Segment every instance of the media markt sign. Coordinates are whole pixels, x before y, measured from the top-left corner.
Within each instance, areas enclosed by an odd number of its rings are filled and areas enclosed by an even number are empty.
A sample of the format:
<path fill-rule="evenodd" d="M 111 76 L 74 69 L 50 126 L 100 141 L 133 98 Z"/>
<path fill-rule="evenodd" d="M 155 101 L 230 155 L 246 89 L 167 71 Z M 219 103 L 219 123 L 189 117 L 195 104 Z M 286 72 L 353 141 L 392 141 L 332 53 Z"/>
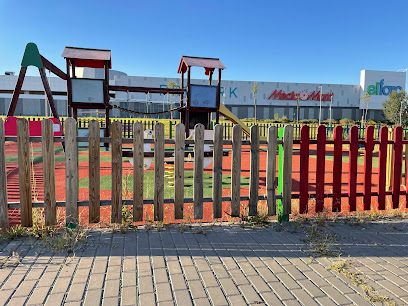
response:
<path fill-rule="evenodd" d="M 378 110 L 382 110 L 382 102 L 387 100 L 392 91 L 396 91 L 405 90 L 406 78 L 406 72 L 381 71 L 367 70 L 362 70 L 360 76 L 360 109 L 364 109 L 363 100 L 361 99 L 364 94 L 367 93 L 370 95 L 370 101 L 368 107 L 369 109 Z"/>
<path fill-rule="evenodd" d="M 268 100 L 299 100 L 297 99 L 304 101 L 311 100 L 320 101 L 320 91 L 314 91 L 310 93 L 309 94 L 307 90 L 302 90 L 301 92 L 297 93 L 293 91 L 289 93 L 285 93 L 284 91 L 275 89 L 275 90 L 268 98 Z M 335 94 L 331 93 L 325 93 L 327 94 L 322 94 L 322 101 L 330 101 L 332 96 Z"/>

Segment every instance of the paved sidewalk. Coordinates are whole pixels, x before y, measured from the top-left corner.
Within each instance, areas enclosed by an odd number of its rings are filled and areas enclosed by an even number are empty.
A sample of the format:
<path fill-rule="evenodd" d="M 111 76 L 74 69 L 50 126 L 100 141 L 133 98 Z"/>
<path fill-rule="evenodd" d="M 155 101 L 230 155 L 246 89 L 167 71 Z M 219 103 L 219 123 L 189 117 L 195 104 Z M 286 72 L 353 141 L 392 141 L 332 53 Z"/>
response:
<path fill-rule="evenodd" d="M 20 263 L 5 263 L 0 270 L 0 305 L 57 305 L 61 304 L 74 305 L 175 305 L 252 305 L 256 304 L 279 305 L 371 305 L 363 296 L 363 286 L 354 285 L 351 277 L 328 269 L 332 263 L 344 262 L 336 258 L 317 258 L 311 261 L 309 248 L 303 240 L 308 232 L 293 222 L 282 227 L 274 223 L 269 228 L 254 229 L 242 228 L 236 225 L 205 226 L 205 234 L 200 232 L 197 227 L 187 228 L 182 234 L 177 225 L 159 232 L 155 229 L 148 231 L 142 228 L 125 234 L 96 230 L 91 232 L 86 244 L 75 255 L 53 254 L 42 246 L 41 241 L 26 239 L 10 241 L 0 241 L 0 261 L 13 250 L 20 255 Z M 338 246 L 342 253 L 341 257 L 345 259 L 349 256 L 350 271 L 360 272 L 365 285 L 399 305 L 408 304 L 408 228 L 406 219 L 393 222 L 377 222 L 354 225 L 342 223 L 330 223 L 323 227 L 324 233 L 336 233 Z"/>

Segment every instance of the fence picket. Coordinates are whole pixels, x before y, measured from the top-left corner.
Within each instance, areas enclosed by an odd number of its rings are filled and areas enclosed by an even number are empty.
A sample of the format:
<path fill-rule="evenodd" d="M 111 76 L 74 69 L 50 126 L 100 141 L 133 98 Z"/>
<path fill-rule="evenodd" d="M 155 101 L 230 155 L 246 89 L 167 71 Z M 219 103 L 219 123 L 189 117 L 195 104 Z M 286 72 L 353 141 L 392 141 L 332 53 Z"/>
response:
<path fill-rule="evenodd" d="M 394 129 L 394 143 L 393 162 L 394 160 L 393 166 L 394 170 L 392 188 L 393 188 L 392 193 L 393 193 L 392 197 L 393 207 L 395 209 L 399 208 L 400 188 L 401 181 L 402 163 L 402 133 L 403 131 L 401 126 L 396 126 Z"/>
<path fill-rule="evenodd" d="M 334 154 L 333 159 L 334 157 L 333 164 L 333 194 L 332 211 L 335 212 L 341 211 L 341 187 L 342 165 L 342 134 L 343 130 L 341 126 L 336 126 L 334 130 Z"/>
<path fill-rule="evenodd" d="M 249 205 L 249 216 L 255 216 L 257 213 L 258 198 L 259 184 L 259 129 L 258 125 L 253 125 L 250 129 L 250 170 Z"/>
<path fill-rule="evenodd" d="M 7 182 L 6 165 L 5 142 L 5 135 L 4 124 L 3 119 L 0 118 L 0 228 L 9 228 L 8 213 L 8 209 L 7 188 Z"/>
<path fill-rule="evenodd" d="M 204 126 L 201 124 L 197 124 L 194 129 L 194 176 L 193 181 L 194 187 L 193 191 L 194 205 L 194 219 L 203 219 L 203 172 L 204 150 Z"/>
<path fill-rule="evenodd" d="M 65 150 L 66 172 L 66 224 L 78 224 L 78 208 L 77 204 L 78 198 L 78 145 L 76 140 L 77 132 L 77 123 L 74 118 L 67 118 L 65 122 Z"/>
<path fill-rule="evenodd" d="M 379 141 L 380 139 L 379 152 L 379 158 L 378 165 L 379 163 L 378 178 L 378 210 L 385 210 L 386 198 L 386 180 L 387 162 L 388 140 L 388 127 L 381 127 L 380 132 Z"/>
<path fill-rule="evenodd" d="M 185 138 L 185 128 L 184 124 L 180 123 L 175 126 L 175 145 L 174 152 L 175 150 L 174 171 L 174 195 L 175 215 L 175 219 L 183 219 L 184 215 L 184 162 Z"/>
<path fill-rule="evenodd" d="M 310 144 L 309 133 L 309 126 L 306 125 L 302 126 L 300 131 L 301 135 L 300 154 L 300 196 L 299 213 L 304 214 L 302 213 L 307 213 L 308 209 L 308 201 L 309 197 L 308 193 L 309 183 L 309 148 Z"/>
<path fill-rule="evenodd" d="M 133 221 L 137 222 L 143 220 L 143 189 L 144 167 L 144 135 L 143 122 L 138 121 L 133 124 L 133 173 L 134 177 L 133 184 Z"/>
<path fill-rule="evenodd" d="M 232 130 L 232 142 L 231 175 L 231 217 L 239 217 L 240 213 L 240 187 L 241 165 L 241 156 L 242 134 L 242 127 L 238 125 L 235 125 Z"/>
<path fill-rule="evenodd" d="M 214 127 L 214 135 L 213 158 L 213 182 L 212 186 L 213 210 L 213 218 L 222 218 L 222 171 L 223 149 L 223 126 L 218 124 Z"/>
<path fill-rule="evenodd" d="M 358 126 L 353 126 L 350 130 L 350 137 L 349 160 L 349 177 L 348 184 L 349 206 L 349 211 L 356 211 L 356 198 L 357 176 L 357 168 L 358 150 L 359 146 L 358 141 Z"/>
<path fill-rule="evenodd" d="M 45 225 L 53 225 L 57 224 L 56 209 L 55 178 L 55 169 L 54 146 L 54 139 L 53 122 L 49 119 L 45 119 L 41 122 L 42 136 L 42 145 L 43 167 L 44 195 Z"/>
<path fill-rule="evenodd" d="M 317 129 L 317 138 L 316 173 L 316 212 L 320 212 L 323 211 L 324 205 L 324 196 L 325 174 L 325 165 L 326 143 L 326 130 L 325 126 L 321 125 Z"/>
<path fill-rule="evenodd" d="M 100 220 L 100 131 L 99 122 L 95 120 L 91 120 L 89 123 L 89 223 L 98 223 Z"/>
<path fill-rule="evenodd" d="M 111 126 L 111 139 L 112 161 L 112 191 L 111 198 L 112 196 L 111 209 L 111 223 L 121 223 L 122 219 L 122 124 L 118 121 L 114 121 Z"/>
<path fill-rule="evenodd" d="M 155 127 L 154 150 L 154 170 L 155 174 L 154 181 L 154 217 L 155 221 L 163 221 L 164 215 L 164 123 L 156 123 Z"/>
<path fill-rule="evenodd" d="M 387 158 L 386 177 L 386 190 L 389 191 L 392 189 L 393 168 L 393 149 L 394 145 L 395 144 L 389 143 L 387 147 Z M 388 131 L 388 139 L 391 140 L 393 139 L 393 135 L 392 128 L 389 128 Z"/>
<path fill-rule="evenodd" d="M 18 155 L 19 178 L 20 196 L 20 203 L 21 225 L 24 227 L 31 227 L 33 223 L 32 220 L 32 199 L 31 180 L 30 163 L 30 159 L 29 152 L 30 154 L 29 131 L 29 125 L 26 119 L 19 118 L 17 121 L 17 133 Z"/>
<path fill-rule="evenodd" d="M 266 179 L 267 199 L 268 215 L 272 216 L 276 215 L 276 153 L 278 133 L 278 128 L 274 126 L 269 126 L 268 131 L 267 160 Z"/>
<path fill-rule="evenodd" d="M 371 191 L 372 181 L 371 183 L 372 175 L 372 154 L 374 147 L 373 141 L 374 137 L 374 126 L 367 126 L 365 132 L 365 143 L 364 166 L 364 202 L 363 207 L 364 205 L 364 210 L 370 210 L 371 206 Z"/>
<path fill-rule="evenodd" d="M 293 143 L 293 125 L 286 125 L 284 129 L 283 148 L 283 179 L 282 202 L 283 210 L 282 212 L 283 216 L 291 214 L 291 208 L 292 186 L 292 165 Z"/>

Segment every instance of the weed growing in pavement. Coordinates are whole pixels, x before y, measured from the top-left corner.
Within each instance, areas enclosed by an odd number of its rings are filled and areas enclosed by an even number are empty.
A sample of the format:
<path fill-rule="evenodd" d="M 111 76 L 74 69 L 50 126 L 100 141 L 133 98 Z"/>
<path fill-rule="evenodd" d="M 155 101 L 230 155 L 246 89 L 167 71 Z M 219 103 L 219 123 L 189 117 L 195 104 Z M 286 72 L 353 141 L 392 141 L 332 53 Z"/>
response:
<path fill-rule="evenodd" d="M 7 267 L 16 267 L 20 262 L 21 261 L 19 253 L 15 252 L 15 250 L 10 250 L 9 253 L 9 255 L 1 259 L 0 260 L 0 269 Z"/>
<path fill-rule="evenodd" d="M 366 300 L 372 303 L 385 303 L 389 305 L 397 305 L 388 297 L 379 295 L 374 288 L 368 285 L 363 277 L 360 272 L 356 271 L 356 272 L 351 271 L 352 266 L 352 262 L 343 259 L 334 263 L 327 268 L 330 270 L 336 272 L 343 275 L 352 281 L 354 285 L 359 286 L 363 291 L 363 295 Z"/>
<path fill-rule="evenodd" d="M 320 257 L 336 257 L 340 255 L 339 250 L 334 250 L 333 247 L 336 242 L 336 234 L 323 229 L 319 228 L 317 224 L 311 225 L 313 226 L 304 227 L 306 235 L 306 237 L 303 241 L 308 245 L 311 252 L 313 258 Z"/>
<path fill-rule="evenodd" d="M 60 253 L 64 252 L 69 253 L 74 253 L 79 247 L 81 243 L 85 241 L 88 236 L 88 230 L 85 230 L 79 226 L 73 229 L 67 228 L 55 231 L 52 235 L 43 237 L 42 240 L 43 245 L 48 248 L 51 252 L 56 253 Z"/>
<path fill-rule="evenodd" d="M 253 227 L 251 228 L 258 227 L 266 227 L 269 225 L 268 216 L 267 214 L 260 214 L 258 211 L 257 214 L 254 216 L 250 216 L 241 214 L 240 221 L 240 226 L 243 227 Z"/>
<path fill-rule="evenodd" d="M 28 228 L 22 227 L 20 224 L 19 226 L 11 227 L 7 229 L 2 229 L 4 230 L 0 232 L 0 238 L 8 240 L 12 240 L 23 237 L 28 236 L 27 229 Z"/>

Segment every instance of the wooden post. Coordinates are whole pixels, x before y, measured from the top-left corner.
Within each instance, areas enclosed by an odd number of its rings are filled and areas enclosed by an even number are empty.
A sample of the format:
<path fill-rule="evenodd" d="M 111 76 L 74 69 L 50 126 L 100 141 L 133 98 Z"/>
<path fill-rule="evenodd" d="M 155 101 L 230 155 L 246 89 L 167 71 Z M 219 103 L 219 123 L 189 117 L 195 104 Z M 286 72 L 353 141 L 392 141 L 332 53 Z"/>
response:
<path fill-rule="evenodd" d="M 309 188 L 309 148 L 310 144 L 309 135 L 309 126 L 305 125 L 301 127 L 300 138 L 301 138 L 300 153 L 300 194 L 299 209 L 299 213 L 302 214 L 307 213 L 308 209 L 308 204 L 309 196 L 308 192 Z"/>
<path fill-rule="evenodd" d="M 190 124 L 189 114 L 190 110 L 189 111 L 190 105 L 190 94 L 189 89 L 190 91 L 191 72 L 191 67 L 187 67 L 187 89 L 188 91 L 186 95 L 186 99 L 185 118 L 185 122 L 186 138 L 190 137 L 189 136 Z"/>
<path fill-rule="evenodd" d="M 31 183 L 30 160 L 30 155 L 29 132 L 29 125 L 27 120 L 21 118 L 17 120 L 17 133 L 18 155 L 19 176 L 20 198 L 20 202 L 21 224 L 24 227 L 32 227 L 32 196 Z"/>
<path fill-rule="evenodd" d="M 78 198 L 78 145 L 76 140 L 77 132 L 77 123 L 75 119 L 71 118 L 67 118 L 65 124 L 65 146 L 66 174 L 66 221 L 67 225 L 71 224 L 74 225 L 78 224 L 78 208 L 77 204 Z"/>
<path fill-rule="evenodd" d="M 44 193 L 45 222 L 45 225 L 57 225 L 56 209 L 55 178 L 55 168 L 54 145 L 54 139 L 53 122 L 49 119 L 44 119 L 41 124 L 42 132 L 42 145 L 43 167 Z"/>
<path fill-rule="evenodd" d="M 241 162 L 241 155 L 242 133 L 242 127 L 239 125 L 234 125 L 232 132 L 232 147 L 231 170 L 231 217 L 239 217 L 240 213 L 240 196 Z"/>
<path fill-rule="evenodd" d="M 94 120 L 89 122 L 89 223 L 98 223 L 100 220 L 100 130 L 98 121 Z"/>
<path fill-rule="evenodd" d="M 402 160 L 402 127 L 397 125 L 394 129 L 394 141 L 393 164 L 393 168 L 394 172 L 392 185 L 393 191 L 392 189 L 393 196 L 392 194 L 393 209 L 399 209 L 400 189 L 401 182 Z"/>
<path fill-rule="evenodd" d="M 137 222 L 143 220 L 143 188 L 144 166 L 144 131 L 142 122 L 139 121 L 134 123 L 133 129 L 133 142 L 134 146 L 133 151 L 133 162 L 134 160 L 133 169 L 134 180 L 133 183 L 133 221 Z"/>
<path fill-rule="evenodd" d="M 66 72 L 67 78 L 67 111 L 68 117 L 69 117 L 73 116 L 72 111 L 72 86 L 69 61 L 70 60 L 66 59 L 66 66 L 67 74 Z"/>
<path fill-rule="evenodd" d="M 156 123 L 155 127 L 154 150 L 154 170 L 155 174 L 154 179 L 154 217 L 155 221 L 163 221 L 164 213 L 164 123 Z"/>
<path fill-rule="evenodd" d="M 323 211 L 324 205 L 324 196 L 325 174 L 325 162 L 326 140 L 326 130 L 325 126 L 321 125 L 317 129 L 317 147 L 316 170 L 316 212 L 320 212 Z"/>
<path fill-rule="evenodd" d="M 250 142 L 251 140 L 250 151 L 250 179 L 249 202 L 249 216 L 255 216 L 257 213 L 258 198 L 259 192 L 258 194 L 259 188 L 259 129 L 257 124 L 251 127 L 251 136 Z"/>
<path fill-rule="evenodd" d="M 276 153 L 278 132 L 277 127 L 273 126 L 269 126 L 268 130 L 267 161 L 266 183 L 267 193 L 267 199 L 268 215 L 272 216 L 276 215 Z"/>
<path fill-rule="evenodd" d="M 193 182 L 194 186 L 193 190 L 194 208 L 194 219 L 203 219 L 203 179 L 204 145 L 204 125 L 200 124 L 195 125 L 194 134 L 194 175 Z"/>
<path fill-rule="evenodd" d="M 0 228 L 9 228 L 8 213 L 8 209 L 7 188 L 7 182 L 6 165 L 5 142 L 5 135 L 4 124 L 3 119 L 0 118 Z"/>
<path fill-rule="evenodd" d="M 282 214 L 283 216 L 291 214 L 292 182 L 292 165 L 293 143 L 293 125 L 286 125 L 284 129 L 283 148 L 284 153 L 283 156 L 283 180 L 282 201 L 283 209 Z"/>
<path fill-rule="evenodd" d="M 359 145 L 358 142 L 358 126 L 352 126 L 350 130 L 350 137 L 349 160 L 349 176 L 348 185 L 349 207 L 349 211 L 356 211 L 356 201 L 357 179 L 357 172 L 358 150 Z"/>
<path fill-rule="evenodd" d="M 364 167 L 364 210 L 370 210 L 371 206 L 371 201 L 372 169 L 372 154 L 374 147 L 373 141 L 374 139 L 374 126 L 367 126 L 365 132 L 365 144 Z"/>
<path fill-rule="evenodd" d="M 378 164 L 379 164 L 378 177 L 378 210 L 385 210 L 386 205 L 386 180 L 387 162 L 388 140 L 388 127 L 381 127 L 380 132 L 380 142 Z"/>
<path fill-rule="evenodd" d="M 218 124 L 214 127 L 214 137 L 213 160 L 213 187 L 212 191 L 213 199 L 213 217 L 214 219 L 222 217 L 222 170 L 223 148 L 223 126 Z"/>
<path fill-rule="evenodd" d="M 174 171 L 174 195 L 175 215 L 175 219 L 183 219 L 184 203 L 184 161 L 185 139 L 185 128 L 184 124 L 180 123 L 175 126 L 175 145 L 174 152 L 175 150 Z"/>
<path fill-rule="evenodd" d="M 216 124 L 220 123 L 219 122 L 219 112 L 220 104 L 221 86 L 221 75 L 222 69 L 218 68 L 218 72 L 217 87 L 217 99 L 216 104 L 217 102 L 216 120 Z"/>
<path fill-rule="evenodd" d="M 114 223 L 121 223 L 122 219 L 122 125 L 120 121 L 116 121 L 112 123 L 111 132 L 112 130 L 111 137 L 112 159 L 112 183 L 111 222 Z"/>

